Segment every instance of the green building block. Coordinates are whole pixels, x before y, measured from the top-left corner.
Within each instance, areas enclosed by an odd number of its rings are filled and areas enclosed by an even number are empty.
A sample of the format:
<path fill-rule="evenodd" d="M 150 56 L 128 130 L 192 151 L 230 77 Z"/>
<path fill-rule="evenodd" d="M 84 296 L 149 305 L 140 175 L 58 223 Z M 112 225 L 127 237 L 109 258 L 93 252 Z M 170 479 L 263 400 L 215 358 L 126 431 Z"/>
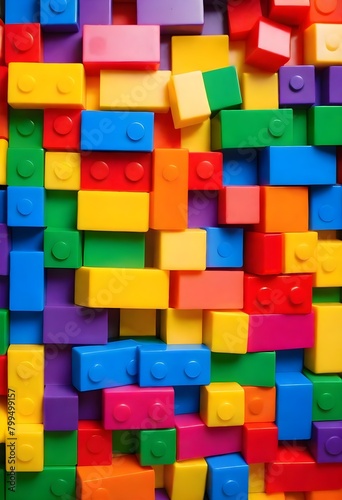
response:
<path fill-rule="evenodd" d="M 215 353 L 211 353 L 211 382 L 236 382 L 242 385 L 248 385 L 264 387 L 273 387 L 275 384 L 275 352 L 262 352 L 258 353 L 237 354 Z"/>
<path fill-rule="evenodd" d="M 56 432 L 48 431 L 44 431 L 44 466 L 75 466 L 77 463 L 77 431 L 61 431 Z"/>
<path fill-rule="evenodd" d="M 134 454 L 138 452 L 139 446 L 139 437 L 135 431 L 129 430 L 115 430 L 112 434 L 112 449 L 113 453 L 128 454 Z"/>
<path fill-rule="evenodd" d="M 9 489 L 10 481 L 10 473 L 7 473 L 6 486 L 6 496 L 7 500 L 54 500 L 58 499 L 62 500 L 75 500 L 76 496 L 76 467 L 66 466 L 58 467 L 45 467 L 42 472 L 23 472 L 17 473 L 13 476 L 13 481 L 14 485 L 13 489 Z"/>
<path fill-rule="evenodd" d="M 204 83 L 211 112 L 214 113 L 224 109 L 233 108 L 238 108 L 242 102 L 239 80 L 235 66 L 231 66 L 204 72 L 203 75 Z"/>
<path fill-rule="evenodd" d="M 74 230 L 47 228 L 44 232 L 44 266 L 47 268 L 69 268 L 76 269 L 82 266 L 82 236 L 81 232 Z"/>
<path fill-rule="evenodd" d="M 305 368 L 302 373 L 313 383 L 313 406 L 312 421 L 327 421 L 342 420 L 342 379 L 337 375 L 331 374 L 315 374 Z"/>
<path fill-rule="evenodd" d="M 293 146 L 308 145 L 307 132 L 307 109 L 293 109 Z"/>
<path fill-rule="evenodd" d="M 145 233 L 123 232 L 111 232 L 85 231 L 84 238 L 84 252 L 83 256 L 84 262 L 84 266 L 97 267 L 107 267 L 144 268 L 145 260 Z"/>
<path fill-rule="evenodd" d="M 9 311 L 6 309 L 0 309 L 0 355 L 4 355 L 8 352 L 7 351 L 9 344 Z"/>
<path fill-rule="evenodd" d="M 77 229 L 77 192 L 69 191 L 46 190 L 45 215 L 45 225 L 49 227 L 72 229 Z"/>
<path fill-rule="evenodd" d="M 176 428 L 171 429 L 143 430 L 138 432 L 139 438 L 139 449 L 138 451 L 140 464 L 144 466 L 149 465 L 164 465 L 173 464 L 176 460 Z"/>
<path fill-rule="evenodd" d="M 9 148 L 7 155 L 7 184 L 11 186 L 29 186 L 44 187 L 44 150 L 40 148 Z"/>
<path fill-rule="evenodd" d="M 9 117 L 9 147 L 22 148 L 43 148 L 43 110 L 14 109 L 10 108 Z"/>
<path fill-rule="evenodd" d="M 219 150 L 227 148 L 257 148 L 269 146 L 284 146 L 293 144 L 293 109 L 275 109 L 273 110 L 224 110 L 219 112 L 211 121 L 212 150 Z"/>
<path fill-rule="evenodd" d="M 5 500 L 6 496 L 5 492 L 6 490 L 6 485 L 5 480 L 6 482 L 6 476 L 5 467 L 2 465 L 0 468 L 0 500 Z"/>
<path fill-rule="evenodd" d="M 337 145 L 342 144 L 342 106 L 312 106 L 308 111 L 308 143 L 312 145 L 322 146 L 325 145 Z"/>
<path fill-rule="evenodd" d="M 321 287 L 323 288 L 313 288 L 313 303 L 336 303 L 340 302 L 340 288 L 338 287 L 325 287 L 327 288 Z"/>

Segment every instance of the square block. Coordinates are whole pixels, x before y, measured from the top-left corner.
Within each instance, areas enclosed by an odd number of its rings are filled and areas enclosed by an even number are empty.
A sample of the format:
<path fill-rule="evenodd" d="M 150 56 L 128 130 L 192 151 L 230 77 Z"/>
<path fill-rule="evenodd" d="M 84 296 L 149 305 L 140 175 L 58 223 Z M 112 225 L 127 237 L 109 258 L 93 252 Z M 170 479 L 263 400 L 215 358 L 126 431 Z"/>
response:
<path fill-rule="evenodd" d="M 77 192 L 69 191 L 64 191 L 46 190 L 45 224 L 47 226 L 71 229 L 77 229 Z"/>
<path fill-rule="evenodd" d="M 338 185 L 332 186 L 316 186 L 310 188 L 310 204 L 309 208 L 310 212 L 309 224 L 311 230 L 333 230 L 342 229 L 342 186 Z"/>
<path fill-rule="evenodd" d="M 62 230 L 51 228 L 47 228 L 44 232 L 44 267 L 49 268 L 71 268 L 75 269 L 82 266 L 82 237 L 80 231 Z"/>
<path fill-rule="evenodd" d="M 322 0 L 316 0 L 310 3 L 310 9 L 304 23 L 303 22 L 304 26 L 309 25 L 320 23 L 330 23 L 337 24 L 341 23 L 342 19 L 342 0 L 335 0 L 331 3 L 327 2 L 322 2 Z"/>
<path fill-rule="evenodd" d="M 276 400 L 276 392 L 275 387 L 266 387 L 244 386 L 245 400 L 245 423 L 258 422 L 275 422 Z"/>
<path fill-rule="evenodd" d="M 64 152 L 46 152 L 45 157 L 45 189 L 64 190 L 74 190 L 76 191 L 80 189 L 81 163 L 80 153 Z"/>
<path fill-rule="evenodd" d="M 171 42 L 172 74 L 175 75 L 196 71 L 204 72 L 229 66 L 229 39 L 227 35 L 214 35 L 198 36 L 176 36 L 172 37 Z"/>
<path fill-rule="evenodd" d="M 237 228 L 216 228 L 205 228 L 207 235 L 207 245 L 206 268 L 216 268 L 218 267 L 223 268 L 237 268 L 243 266 L 243 229 Z"/>
<path fill-rule="evenodd" d="M 322 104 L 327 105 L 342 105 L 342 93 L 338 83 L 342 75 L 340 66 L 330 66 L 323 71 L 322 76 Z"/>
<path fill-rule="evenodd" d="M 261 275 L 265 275 L 280 274 L 282 271 L 283 247 L 283 238 L 282 234 L 267 234 L 263 233 L 246 231 L 244 234 L 244 268 L 246 272 Z"/>
<path fill-rule="evenodd" d="M 340 63 L 342 55 L 342 45 L 341 41 L 342 33 L 342 25 L 338 24 L 315 23 L 308 27 L 304 32 L 304 63 L 318 67 L 332 66 Z M 342 2 L 339 0 L 340 7 L 342 10 Z"/>
<path fill-rule="evenodd" d="M 191 152 L 189 154 L 189 182 L 188 186 L 189 190 L 216 190 L 222 188 L 222 165 L 223 157 L 222 153 L 208 151 L 208 152 Z"/>
<path fill-rule="evenodd" d="M 243 312 L 237 311 L 212 311 L 208 310 L 203 312 L 203 343 L 207 345 L 212 352 L 236 353 L 243 354 L 247 352 L 248 327 L 249 323 L 249 316 Z"/>
<path fill-rule="evenodd" d="M 160 322 L 160 338 L 167 344 L 202 344 L 202 310 L 182 310 L 169 308 L 161 311 Z"/>
<path fill-rule="evenodd" d="M 300 66 L 284 66 L 279 69 L 279 104 L 284 107 L 288 106 L 297 107 L 309 107 L 315 104 L 316 100 L 315 68 L 316 67 L 312 65 L 304 65 Z"/>
<path fill-rule="evenodd" d="M 15 148 L 42 148 L 43 144 L 43 113 L 41 110 L 33 109 L 16 109 L 10 108 L 9 113 L 9 146 Z"/>
<path fill-rule="evenodd" d="M 252 109 L 256 110 L 265 109 L 275 109 L 279 107 L 278 88 L 278 73 L 268 74 L 270 73 L 259 73 L 243 73 L 241 82 L 242 94 L 242 109 Z"/>
<path fill-rule="evenodd" d="M 43 344 L 43 316 L 42 312 L 12 311 L 10 315 L 10 344 L 23 344 L 27 343 L 34 344 Z"/>
<path fill-rule="evenodd" d="M 6 472 L 13 472 L 12 468 L 13 464 L 15 468 L 15 472 L 39 472 L 43 471 L 44 465 L 44 429 L 42 424 L 20 424 L 16 423 L 15 438 L 13 441 L 13 436 L 10 431 L 6 436 Z"/>
<path fill-rule="evenodd" d="M 59 466 L 63 465 L 68 466 L 75 466 L 77 463 L 77 431 L 48 431 L 44 433 L 44 466 Z"/>
<path fill-rule="evenodd" d="M 200 386 L 174 386 L 175 394 L 175 415 L 181 415 L 191 413 L 199 413 L 200 395 Z M 7 392 L 7 384 L 6 388 L 5 392 Z"/>
<path fill-rule="evenodd" d="M 207 234 L 205 230 L 201 229 L 187 229 L 183 231 L 157 231 L 152 234 L 154 255 L 154 267 L 166 270 L 205 270 L 206 266 Z"/>
<path fill-rule="evenodd" d="M 318 239 L 316 254 L 317 266 L 316 272 L 313 276 L 313 287 L 329 287 L 342 286 L 342 245 L 340 240 L 322 240 Z"/>
<path fill-rule="evenodd" d="M 210 108 L 212 113 L 218 112 L 223 109 L 235 108 L 240 106 L 242 102 L 242 99 L 237 71 L 235 66 L 229 66 L 229 67 L 203 72 L 203 78 Z"/>
<path fill-rule="evenodd" d="M 138 452 L 139 456 L 139 461 L 141 465 L 154 465 L 163 464 L 161 465 L 173 464 L 176 460 L 176 430 L 174 427 L 173 429 L 143 430 L 139 432 L 139 448 Z"/>
<path fill-rule="evenodd" d="M 316 251 L 317 251 L 318 236 L 317 232 L 311 231 L 304 233 L 283 233 L 283 263 L 282 272 L 287 274 L 298 273 L 315 273 L 317 269 Z"/>
<path fill-rule="evenodd" d="M 112 432 L 108 430 L 105 430 L 100 422 L 88 420 L 78 421 L 77 465 L 80 466 L 85 466 L 89 465 L 93 466 L 98 465 L 110 465 L 112 462 Z"/>
<path fill-rule="evenodd" d="M 45 299 L 44 269 L 44 256 L 43 252 L 24 251 L 10 251 L 10 271 L 9 306 L 10 311 L 41 311 L 44 309 Z"/>
<path fill-rule="evenodd" d="M 57 32 L 68 33 L 78 32 L 79 28 L 79 4 L 77 0 L 68 0 L 67 2 L 63 2 L 51 0 L 40 0 L 40 21 L 44 32 Z"/>
<path fill-rule="evenodd" d="M 45 431 L 70 431 L 77 430 L 78 426 L 78 396 L 77 392 L 73 387 L 65 386 L 46 386 L 44 393 L 44 414 L 43 421 Z M 61 409 L 63 412 L 63 418 L 61 418 Z"/>
<path fill-rule="evenodd" d="M 236 3 L 235 0 L 228 0 L 227 6 L 229 34 L 230 40 L 244 40 L 255 24 L 262 16 L 262 10 L 259 0 L 248 0 Z"/>
<path fill-rule="evenodd" d="M 311 439 L 309 442 L 309 448 L 317 463 L 340 463 L 342 454 L 342 421 L 332 421 L 330 422 L 313 422 L 312 427 L 312 434 Z"/>
<path fill-rule="evenodd" d="M 248 464 L 254 463 L 259 463 L 272 462 L 276 458 L 278 447 L 278 431 L 277 426 L 273 423 L 245 423 L 243 427 L 243 439 L 242 456 Z"/>
<path fill-rule="evenodd" d="M 165 488 L 170 498 L 173 499 L 184 495 L 189 500 L 196 500 L 200 498 L 204 498 L 207 473 L 207 464 L 204 458 L 175 462 L 174 464 L 166 466 L 164 474 L 165 478 Z"/>
<path fill-rule="evenodd" d="M 36 148 L 17 148 L 11 147 L 8 149 L 7 160 L 7 184 L 14 186 L 28 186 L 43 187 L 44 181 L 44 150 Z"/>
<path fill-rule="evenodd" d="M 184 127 L 180 129 L 181 139 L 181 148 L 189 149 L 189 153 L 200 152 L 210 152 L 210 120 L 209 118 L 198 124 L 191 126 Z"/>
<path fill-rule="evenodd" d="M 245 401 L 243 388 L 236 382 L 217 383 L 211 383 L 209 385 L 201 387 L 200 412 L 200 416 L 203 422 L 209 427 L 219 427 L 243 425 L 244 421 L 244 415 L 245 409 L 244 405 Z"/>
<path fill-rule="evenodd" d="M 45 189 L 41 187 L 24 187 L 10 186 L 7 190 L 7 208 L 8 216 L 7 223 L 9 226 L 30 227 L 44 227 L 45 223 L 44 218 Z"/>
<path fill-rule="evenodd" d="M 120 322 L 119 333 L 120 337 L 131 336 L 156 336 L 156 310 L 152 309 L 120 309 Z"/>
<path fill-rule="evenodd" d="M 224 500 L 228 495 L 231 500 L 239 500 L 239 498 L 248 498 L 248 466 L 240 454 L 236 453 L 225 455 L 206 458 L 208 466 L 208 475 L 206 489 L 209 499 Z"/>
<path fill-rule="evenodd" d="M 68 151 L 79 150 L 80 144 L 81 111 L 76 110 L 45 109 L 44 112 L 44 121 L 43 144 L 45 149 L 53 151 Z"/>
<path fill-rule="evenodd" d="M 309 109 L 307 114 L 308 132 L 308 143 L 317 146 L 333 146 L 340 143 L 342 138 L 341 128 L 342 126 L 342 107 L 330 105 L 331 106 L 314 106 Z M 326 124 L 329 123 L 333 125 L 327 129 Z"/>
<path fill-rule="evenodd" d="M 218 208 L 219 224 L 249 224 L 258 223 L 260 219 L 260 190 L 259 186 L 227 186 L 219 191 L 219 203 Z"/>
<path fill-rule="evenodd" d="M 227 149 L 223 151 L 223 186 L 234 185 L 258 185 L 258 180 L 257 170 L 258 164 L 258 158 L 257 151 L 251 148 L 245 149 Z"/>
<path fill-rule="evenodd" d="M 5 60 L 6 64 L 13 62 L 43 62 L 43 51 L 41 31 L 41 25 L 38 23 L 22 24 L 5 24 Z"/>
<path fill-rule="evenodd" d="M 308 370 L 304 369 L 303 373 L 313 384 L 313 421 L 323 421 L 342 420 L 341 415 L 342 417 L 342 380 L 339 376 L 335 375 L 315 374 Z"/>

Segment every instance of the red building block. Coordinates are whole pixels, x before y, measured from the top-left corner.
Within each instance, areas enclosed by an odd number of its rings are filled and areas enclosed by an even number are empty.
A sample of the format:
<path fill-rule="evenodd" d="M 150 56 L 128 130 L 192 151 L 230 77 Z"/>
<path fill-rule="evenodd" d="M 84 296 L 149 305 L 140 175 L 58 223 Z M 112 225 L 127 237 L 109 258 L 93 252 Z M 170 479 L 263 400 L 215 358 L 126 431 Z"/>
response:
<path fill-rule="evenodd" d="M 5 61 L 5 42 L 4 44 L 5 36 L 4 38 L 5 29 L 3 21 L 0 18 L 0 65 L 3 65 Z"/>
<path fill-rule="evenodd" d="M 46 109 L 44 112 L 44 122 L 43 147 L 48 150 L 57 151 L 79 151 L 80 145 L 81 112 L 78 110 L 74 110 Z"/>
<path fill-rule="evenodd" d="M 243 436 L 242 453 L 243 457 L 248 464 L 271 462 L 276 459 L 278 446 L 278 427 L 273 423 L 264 423 L 254 422 L 252 423 L 245 423 L 243 426 Z"/>
<path fill-rule="evenodd" d="M 223 158 L 222 153 L 212 152 L 189 152 L 189 190 L 218 190 L 222 188 L 222 180 Z"/>
<path fill-rule="evenodd" d="M 255 24 L 262 16 L 262 12 L 260 2 L 260 0 L 243 0 L 245 1 L 228 0 L 227 4 L 229 32 L 230 40 L 238 40 L 245 39 Z"/>
<path fill-rule="evenodd" d="M 308 13 L 303 23 L 302 27 L 305 28 L 312 24 L 317 23 L 321 23 L 338 24 L 342 23 L 342 0 L 311 0 L 310 4 L 310 8 Z"/>
<path fill-rule="evenodd" d="M 279 24 L 264 18 L 262 18 L 255 24 L 248 37 L 246 45 L 246 63 L 253 65 L 263 70 L 271 72 L 275 72 L 290 59 L 291 28 L 287 26 Z"/>
<path fill-rule="evenodd" d="M 274 21 L 292 26 L 297 26 L 301 24 L 304 20 L 308 13 L 310 8 L 310 0 L 270 0 L 269 13 L 269 18 Z"/>
<path fill-rule="evenodd" d="M 283 250 L 282 234 L 278 233 L 270 234 L 246 231 L 244 235 L 244 270 L 248 273 L 263 275 L 281 274 L 282 270 Z"/>
<path fill-rule="evenodd" d="M 0 66 L 0 138 L 4 139 L 8 139 L 8 110 L 7 97 L 8 75 L 8 69 L 4 66 Z"/>
<path fill-rule="evenodd" d="M 0 358 L 0 395 L 3 396 L 7 396 L 8 392 L 7 375 L 7 355 L 1 355 Z"/>
<path fill-rule="evenodd" d="M 88 420 L 89 421 L 79 421 L 78 430 L 77 464 L 80 466 L 89 465 L 110 465 L 112 462 L 112 431 L 103 429 L 102 423 Z"/>
<path fill-rule="evenodd" d="M 33 23 L 29 24 L 5 24 L 5 60 L 6 64 L 13 62 L 43 62 L 43 51 L 41 29 L 41 25 L 38 23 Z"/>
<path fill-rule="evenodd" d="M 181 129 L 175 129 L 171 112 L 166 113 L 155 113 L 154 118 L 154 148 L 157 149 L 162 148 L 181 149 Z"/>
<path fill-rule="evenodd" d="M 152 158 L 150 153 L 92 153 L 87 155 L 83 155 L 81 159 L 81 189 L 88 190 L 122 191 L 147 192 L 151 191 L 151 184 Z"/>
<path fill-rule="evenodd" d="M 254 276 L 249 274 L 245 274 L 244 279 L 244 311 L 249 314 L 307 314 L 311 312 L 312 306 L 312 275 L 306 274 L 299 274 L 272 276 Z"/>
<path fill-rule="evenodd" d="M 227 186 L 219 191 L 218 210 L 218 216 L 219 224 L 249 224 L 258 223 L 260 219 L 260 186 Z"/>

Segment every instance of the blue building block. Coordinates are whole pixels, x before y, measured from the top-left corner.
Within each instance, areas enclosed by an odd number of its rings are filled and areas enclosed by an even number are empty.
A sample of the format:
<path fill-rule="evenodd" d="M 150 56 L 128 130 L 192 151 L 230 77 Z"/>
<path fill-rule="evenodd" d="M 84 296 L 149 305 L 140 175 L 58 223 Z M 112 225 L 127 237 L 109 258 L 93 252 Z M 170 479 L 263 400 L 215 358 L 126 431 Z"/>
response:
<path fill-rule="evenodd" d="M 9 226 L 28 227 L 44 227 L 44 213 L 45 189 L 41 187 L 25 187 L 9 186 L 7 190 L 7 223 Z"/>
<path fill-rule="evenodd" d="M 130 151 L 151 152 L 153 149 L 154 137 L 154 113 L 150 112 L 94 111 L 82 111 L 81 120 L 81 151 Z"/>
<path fill-rule="evenodd" d="M 208 268 L 214 268 L 218 267 L 223 268 L 243 267 L 243 229 L 239 228 L 221 228 L 211 227 L 209 228 L 204 228 L 207 233 L 207 243 L 206 266 Z"/>
<path fill-rule="evenodd" d="M 259 155 L 259 183 L 262 185 L 269 185 L 273 186 L 280 185 L 290 186 L 311 185 L 330 185 L 336 183 L 336 147 L 296 146 L 280 146 L 278 147 L 269 147 L 261 149 Z"/>
<path fill-rule="evenodd" d="M 139 370 L 139 384 L 141 387 L 156 386 L 172 386 L 205 385 L 210 383 L 210 351 L 205 345 L 166 345 L 152 344 L 150 345 L 142 345 L 138 347 Z"/>
<path fill-rule="evenodd" d="M 257 151 L 252 148 L 243 148 L 239 149 L 227 149 L 223 151 L 223 186 L 242 185 L 256 185 L 258 182 L 258 176 L 257 172 L 258 166 L 258 160 Z"/>
<path fill-rule="evenodd" d="M 313 400 L 313 385 L 301 372 L 278 372 L 276 375 L 276 390 L 277 394 L 276 409 L 276 424 L 278 427 L 278 436 L 279 440 L 301 440 L 310 439 L 311 435 L 312 414 Z"/>
<path fill-rule="evenodd" d="M 302 349 L 294 349 L 292 350 L 288 350 L 276 351 L 276 372 L 301 372 L 303 368 L 303 364 L 304 350 Z"/>
<path fill-rule="evenodd" d="M 5 190 L 0 190 L 0 223 L 7 223 L 7 191 Z"/>
<path fill-rule="evenodd" d="M 79 15 L 78 0 L 40 0 L 40 22 L 43 30 L 47 32 L 75 32 L 79 31 Z"/>
<path fill-rule="evenodd" d="M 21 251 L 43 251 L 44 232 L 44 228 L 18 227 L 12 227 L 12 250 Z"/>
<path fill-rule="evenodd" d="M 177 415 L 191 413 L 199 413 L 200 401 L 200 386 L 174 386 L 175 400 L 175 414 Z"/>
<path fill-rule="evenodd" d="M 10 344 L 43 344 L 43 314 L 40 312 L 22 312 L 10 311 Z"/>
<path fill-rule="evenodd" d="M 5 23 L 9 24 L 36 23 L 40 22 L 39 14 L 40 10 L 39 5 L 39 0 L 5 0 Z"/>
<path fill-rule="evenodd" d="M 72 350 L 72 384 L 80 391 L 86 391 L 127 385 L 137 383 L 138 377 L 137 354 L 137 348 L 138 344 L 132 340 L 121 340 L 101 346 L 90 346 L 74 347 Z"/>
<path fill-rule="evenodd" d="M 44 252 L 10 251 L 10 275 L 9 298 L 9 309 L 12 311 L 43 311 L 45 299 L 44 276 Z"/>
<path fill-rule="evenodd" d="M 249 467 L 240 454 L 236 453 L 231 454 L 206 458 L 206 461 L 208 465 L 208 471 L 206 491 L 209 500 L 233 500 L 248 499 L 248 483 Z"/>
<path fill-rule="evenodd" d="M 335 185 L 333 186 L 315 186 L 310 189 L 309 200 L 309 228 L 312 230 L 335 230 L 342 229 L 342 185 Z"/>

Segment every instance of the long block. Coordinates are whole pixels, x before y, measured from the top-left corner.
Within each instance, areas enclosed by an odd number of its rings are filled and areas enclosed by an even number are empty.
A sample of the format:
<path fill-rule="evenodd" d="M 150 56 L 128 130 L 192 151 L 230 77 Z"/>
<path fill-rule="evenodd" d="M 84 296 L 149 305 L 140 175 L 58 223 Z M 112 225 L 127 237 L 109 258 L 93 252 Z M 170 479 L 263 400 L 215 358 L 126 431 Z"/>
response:
<path fill-rule="evenodd" d="M 206 36 L 176 36 L 172 37 L 171 45 L 172 71 L 173 75 L 194 71 L 208 71 L 222 68 L 229 65 L 229 39 L 227 35 L 210 35 Z"/>
<path fill-rule="evenodd" d="M 43 311 L 45 302 L 44 269 L 44 256 L 43 252 L 10 251 L 10 273 L 11 277 L 10 281 L 9 298 L 9 308 L 13 311 Z"/>
<path fill-rule="evenodd" d="M 251 385 L 259 387 L 273 387 L 275 384 L 275 352 L 269 351 L 270 352 L 248 353 L 243 355 L 227 353 L 212 353 L 211 360 L 211 382 L 236 382 L 243 386 L 247 386 Z"/>

